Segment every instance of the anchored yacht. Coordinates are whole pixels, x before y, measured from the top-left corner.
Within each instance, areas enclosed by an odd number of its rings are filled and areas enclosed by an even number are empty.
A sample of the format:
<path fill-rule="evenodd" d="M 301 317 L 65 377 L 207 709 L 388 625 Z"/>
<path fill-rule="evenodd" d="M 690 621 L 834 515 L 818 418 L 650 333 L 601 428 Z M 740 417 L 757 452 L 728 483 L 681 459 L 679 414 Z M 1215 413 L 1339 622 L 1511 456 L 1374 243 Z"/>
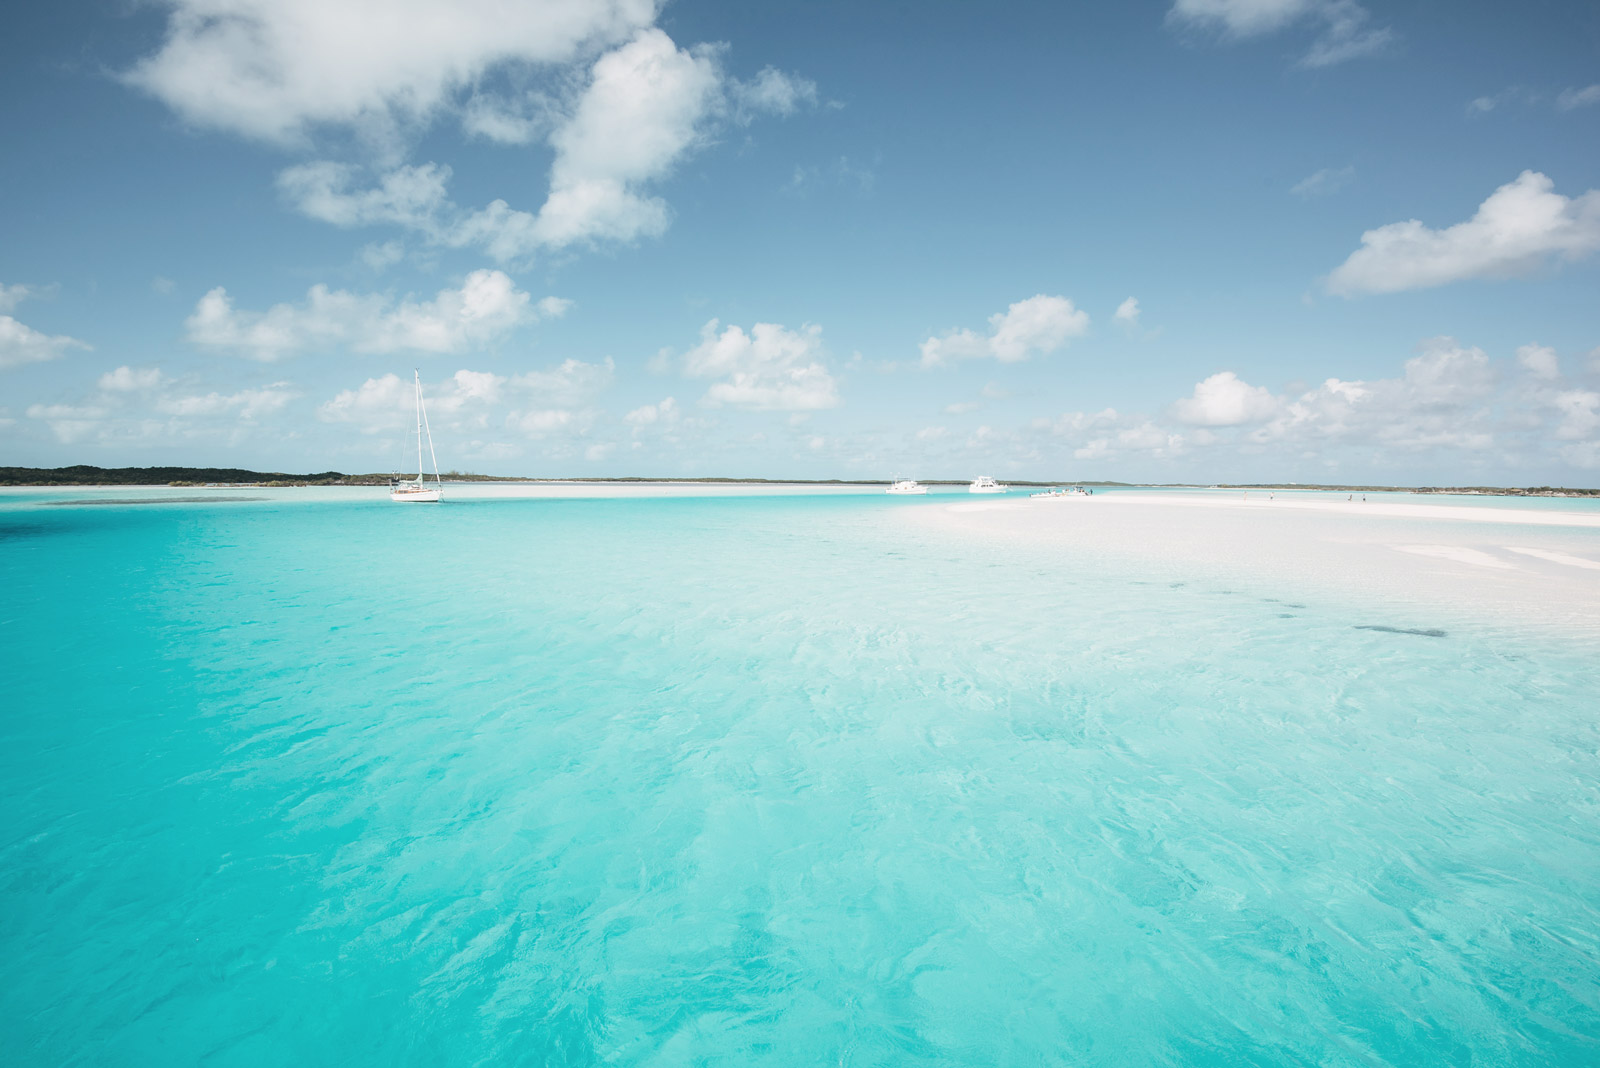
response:
<path fill-rule="evenodd" d="M 1007 492 L 1009 487 L 999 483 L 993 478 L 989 476 L 980 476 L 969 485 L 969 493 L 978 494 L 1002 494 Z"/>
<path fill-rule="evenodd" d="M 913 480 L 907 480 L 897 479 L 886 489 L 885 493 L 897 495 L 925 495 L 928 491 L 927 487 Z"/>

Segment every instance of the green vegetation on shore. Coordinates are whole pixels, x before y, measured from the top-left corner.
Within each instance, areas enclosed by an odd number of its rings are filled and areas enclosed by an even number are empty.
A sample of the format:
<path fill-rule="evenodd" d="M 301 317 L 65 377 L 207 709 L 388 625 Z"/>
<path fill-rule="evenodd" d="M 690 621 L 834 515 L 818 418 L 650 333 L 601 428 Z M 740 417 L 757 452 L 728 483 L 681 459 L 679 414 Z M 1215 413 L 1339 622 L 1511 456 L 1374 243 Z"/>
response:
<path fill-rule="evenodd" d="M 0 467 L 0 486 L 250 486 L 273 487 L 302 486 L 385 486 L 392 476 L 378 473 L 348 474 L 336 471 L 302 474 L 221 468 L 161 467 L 103 468 L 84 464 L 60 468 Z M 1167 484 L 1158 488 L 1358 492 L 1408 492 L 1422 494 L 1448 494 L 1565 497 L 1600 497 L 1600 489 L 1552 487 L 1407 487 L 1362 485 L 1270 483 L 1266 484 Z M 507 483 L 559 482 L 593 484 L 650 484 L 657 483 L 873 486 L 885 484 L 888 479 L 778 479 L 713 476 L 697 477 L 648 477 L 644 476 L 547 478 L 489 476 L 452 470 L 442 474 L 443 481 Z M 1016 480 L 1009 484 L 1019 487 L 1040 487 L 1072 484 L 1103 487 L 1133 486 L 1124 482 L 1065 479 L 1051 482 Z M 965 486 L 966 479 L 923 479 L 924 485 Z"/>

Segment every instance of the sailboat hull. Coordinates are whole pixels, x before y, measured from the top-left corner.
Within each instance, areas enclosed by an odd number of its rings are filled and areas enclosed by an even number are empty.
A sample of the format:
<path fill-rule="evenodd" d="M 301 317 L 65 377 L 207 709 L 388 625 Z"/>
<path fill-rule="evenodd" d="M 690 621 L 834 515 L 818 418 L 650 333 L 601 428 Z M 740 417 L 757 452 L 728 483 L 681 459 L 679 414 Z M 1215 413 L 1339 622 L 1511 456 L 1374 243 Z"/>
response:
<path fill-rule="evenodd" d="M 441 501 L 441 490 L 437 488 L 419 488 L 417 489 L 395 489 L 391 491 L 391 501 L 410 503 L 436 503 Z"/>

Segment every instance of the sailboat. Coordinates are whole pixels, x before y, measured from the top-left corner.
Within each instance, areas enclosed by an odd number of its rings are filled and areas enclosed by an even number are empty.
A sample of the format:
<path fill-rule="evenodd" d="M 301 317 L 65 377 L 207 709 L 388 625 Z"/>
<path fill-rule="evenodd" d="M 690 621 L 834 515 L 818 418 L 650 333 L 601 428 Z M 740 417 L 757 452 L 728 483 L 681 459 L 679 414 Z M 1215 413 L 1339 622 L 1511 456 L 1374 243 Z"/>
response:
<path fill-rule="evenodd" d="M 415 479 L 402 479 L 396 478 L 391 481 L 391 501 L 433 503 L 442 501 L 442 487 L 420 384 L 420 372 L 414 372 L 417 423 L 418 473 Z M 429 455 L 435 469 L 435 485 L 429 488 L 425 483 L 422 456 L 422 441 L 425 433 L 427 437 Z"/>

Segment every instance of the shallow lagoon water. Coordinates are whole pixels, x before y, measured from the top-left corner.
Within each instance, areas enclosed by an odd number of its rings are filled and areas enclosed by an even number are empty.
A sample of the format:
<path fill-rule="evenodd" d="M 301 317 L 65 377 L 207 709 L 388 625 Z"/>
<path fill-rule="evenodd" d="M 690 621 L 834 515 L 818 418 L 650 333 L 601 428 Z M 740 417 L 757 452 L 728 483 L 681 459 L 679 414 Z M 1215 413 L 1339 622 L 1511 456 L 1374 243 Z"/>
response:
<path fill-rule="evenodd" d="M 456 501 L 439 508 L 400 508 L 358 495 L 230 503 L 47 509 L 22 496 L 0 508 L 0 625 L 11 671 L 0 733 L 0 1012 L 11 1064 L 131 1064 L 1588 1064 L 1600 1059 L 1600 745 L 1592 642 L 1263 581 L 1255 584 L 968 539 L 896 520 L 897 509 L 940 506 L 872 497 Z"/>

